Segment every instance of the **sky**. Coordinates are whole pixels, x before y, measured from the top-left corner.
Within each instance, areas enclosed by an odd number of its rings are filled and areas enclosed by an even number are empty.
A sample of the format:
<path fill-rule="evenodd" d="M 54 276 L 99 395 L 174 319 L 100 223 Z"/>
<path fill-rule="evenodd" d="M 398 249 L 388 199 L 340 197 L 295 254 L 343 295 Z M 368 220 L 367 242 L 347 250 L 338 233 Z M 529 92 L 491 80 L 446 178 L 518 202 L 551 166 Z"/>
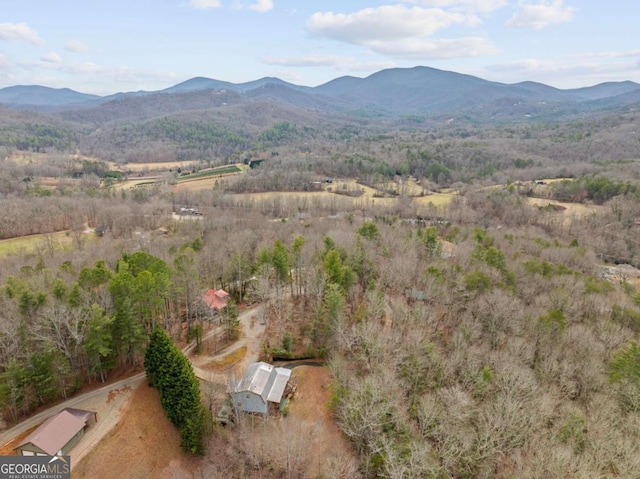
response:
<path fill-rule="evenodd" d="M 238 83 L 274 76 L 299 85 L 315 86 L 345 75 L 364 77 L 383 69 L 425 66 L 478 76 L 484 79 L 509 83 L 531 80 L 564 89 L 588 86 L 607 81 L 640 81 L 640 2 L 629 0 L 197 0 L 0 0 L 0 87 L 35 84 L 103 95 L 124 91 L 160 90 L 198 75 Z"/>

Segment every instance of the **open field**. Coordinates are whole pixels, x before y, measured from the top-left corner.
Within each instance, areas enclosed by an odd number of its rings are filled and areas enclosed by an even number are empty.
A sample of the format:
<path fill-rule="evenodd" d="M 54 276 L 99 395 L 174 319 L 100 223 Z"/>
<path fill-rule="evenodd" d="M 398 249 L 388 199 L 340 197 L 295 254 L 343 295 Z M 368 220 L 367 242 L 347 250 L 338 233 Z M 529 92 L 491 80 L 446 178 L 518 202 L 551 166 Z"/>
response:
<path fill-rule="evenodd" d="M 239 164 L 227 165 L 209 169 L 205 169 L 189 175 L 182 176 L 177 179 L 178 183 L 175 188 L 179 190 L 187 189 L 193 191 L 197 191 L 212 188 L 219 179 L 225 177 L 234 176 L 247 170 L 247 166 Z M 144 185 L 152 185 L 165 177 L 156 175 L 145 175 L 135 178 L 131 178 L 117 183 L 113 186 L 118 190 L 127 190 Z"/>
<path fill-rule="evenodd" d="M 281 201 L 285 203 L 296 202 L 302 203 L 309 202 L 331 202 L 348 207 L 362 209 L 372 209 L 376 207 L 390 208 L 398 204 L 399 198 L 378 196 L 381 192 L 368 186 L 359 184 L 354 180 L 341 180 L 325 184 L 321 190 L 305 192 L 299 191 L 290 192 L 280 191 L 253 193 L 241 193 L 231 195 L 240 202 L 251 202 L 257 205 L 264 202 Z M 418 214 L 422 213 L 421 208 L 426 208 L 430 203 L 437 207 L 447 206 L 455 195 L 442 193 L 435 193 L 424 196 L 415 196 L 410 198 L 418 208 Z M 213 188 L 222 177 L 236 176 L 232 174 L 204 178 L 186 182 L 181 182 L 175 186 L 175 191 L 200 191 Z"/>
<path fill-rule="evenodd" d="M 130 179 L 119 182 L 114 184 L 111 188 L 114 188 L 118 191 L 123 190 L 129 190 L 133 188 L 137 187 L 141 185 L 148 184 L 150 185 L 155 183 L 159 177 L 155 176 L 149 176 L 147 177 L 143 177 L 134 179 Z"/>
<path fill-rule="evenodd" d="M 236 198 L 257 203 L 278 200 L 285 202 L 296 201 L 316 201 L 329 202 L 333 201 L 338 203 L 344 202 L 352 207 L 360 209 L 372 209 L 378 207 L 388 208 L 398 204 L 399 199 L 395 197 L 375 197 L 366 193 L 360 196 L 349 196 L 326 191 L 315 191 L 313 192 L 281 192 L 247 193 L 234 195 Z M 418 208 L 417 214 L 421 214 L 423 208 L 425 208 L 431 203 L 437 207 L 445 206 L 449 204 L 454 195 L 450 195 L 438 193 L 421 197 L 411 199 Z"/>
<path fill-rule="evenodd" d="M 110 169 L 125 172 L 131 171 L 135 173 L 144 172 L 174 171 L 180 168 L 185 170 L 198 165 L 198 160 L 185 160 L 183 161 L 160 162 L 140 163 L 133 163 L 119 164 L 109 161 Z"/>
<path fill-rule="evenodd" d="M 558 211 L 562 213 L 566 216 L 582 218 L 591 215 L 603 212 L 609 207 L 601 205 L 562 202 L 550 199 L 537 198 L 533 197 L 527 197 L 526 200 L 529 205 L 540 208 L 544 208 L 550 206 L 557 207 Z"/>
<path fill-rule="evenodd" d="M 211 177 L 216 177 L 221 175 L 234 174 L 242 172 L 242 169 L 237 165 L 227 165 L 214 168 L 203 169 L 194 173 L 179 177 L 177 182 L 185 182 L 193 180 L 206 178 Z"/>
<path fill-rule="evenodd" d="M 181 181 L 173 188 L 177 191 L 193 191 L 193 192 L 213 189 L 220 180 L 221 179 L 232 177 L 237 175 L 237 173 L 232 174 L 219 175 L 202 178 L 186 181 Z"/>
<path fill-rule="evenodd" d="M 4 240 L 0 240 L 0 257 L 3 257 L 14 254 L 29 254 L 37 252 L 39 250 L 46 250 L 52 248 L 56 251 L 65 250 L 72 247 L 73 238 L 69 231 L 65 231 L 55 233 L 32 235 Z"/>
<path fill-rule="evenodd" d="M 39 164 L 43 162 L 47 159 L 49 155 L 45 153 L 39 153 L 27 151 L 15 151 L 7 158 L 11 161 L 15 163 L 20 165 L 35 164 Z"/>

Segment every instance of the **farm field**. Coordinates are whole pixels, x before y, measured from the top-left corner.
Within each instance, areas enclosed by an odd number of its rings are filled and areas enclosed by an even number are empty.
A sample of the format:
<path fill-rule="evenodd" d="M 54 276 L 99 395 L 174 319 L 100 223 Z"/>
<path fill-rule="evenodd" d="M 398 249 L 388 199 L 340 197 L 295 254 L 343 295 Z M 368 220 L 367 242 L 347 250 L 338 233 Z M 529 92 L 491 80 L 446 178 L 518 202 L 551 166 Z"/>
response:
<path fill-rule="evenodd" d="M 344 208 L 372 209 L 377 207 L 388 208 L 398 204 L 398 197 L 381 196 L 379 191 L 368 186 L 359 184 L 354 180 L 340 180 L 323 186 L 322 190 L 305 192 L 301 191 L 280 191 L 230 194 L 230 197 L 243 204 L 252 203 L 256 206 L 267 202 L 280 201 L 286 203 L 294 202 L 301 204 L 319 202 L 335 204 L 337 209 Z M 441 193 L 436 193 L 423 196 L 411 197 L 411 199 L 418 208 L 417 214 L 422 214 L 422 209 L 431 205 L 441 207 L 448 205 L 455 194 Z M 201 179 L 180 183 L 174 187 L 175 191 L 201 191 L 214 188 L 221 177 L 209 177 Z"/>
<path fill-rule="evenodd" d="M 599 205 L 576 203 L 562 202 L 550 199 L 537 198 L 533 197 L 527 197 L 526 200 L 529 205 L 540 208 L 544 208 L 550 206 L 555 207 L 566 216 L 571 217 L 580 217 L 580 218 L 603 212 L 608 208 L 607 206 Z"/>
<path fill-rule="evenodd" d="M 73 238 L 68 231 L 56 232 L 57 233 L 32 235 L 22 237 L 0 240 L 0 257 L 5 257 L 9 255 L 26 254 L 31 254 L 41 250 L 49 249 L 50 246 L 56 251 L 64 251 L 72 247 Z"/>
<path fill-rule="evenodd" d="M 113 162 L 109 162 L 110 169 L 126 172 L 129 171 L 136 173 L 143 172 L 154 172 L 165 171 L 189 168 L 196 166 L 199 162 L 196 160 L 186 160 L 182 161 L 160 162 L 138 163 L 132 163 L 120 164 Z"/>
<path fill-rule="evenodd" d="M 246 171 L 246 167 L 242 168 L 240 167 L 245 165 L 233 164 L 235 165 L 228 165 L 212 168 L 203 169 L 194 173 L 179 177 L 178 180 L 179 183 L 185 182 L 212 177 L 212 176 L 217 177 L 223 175 L 236 174 L 241 172 Z"/>

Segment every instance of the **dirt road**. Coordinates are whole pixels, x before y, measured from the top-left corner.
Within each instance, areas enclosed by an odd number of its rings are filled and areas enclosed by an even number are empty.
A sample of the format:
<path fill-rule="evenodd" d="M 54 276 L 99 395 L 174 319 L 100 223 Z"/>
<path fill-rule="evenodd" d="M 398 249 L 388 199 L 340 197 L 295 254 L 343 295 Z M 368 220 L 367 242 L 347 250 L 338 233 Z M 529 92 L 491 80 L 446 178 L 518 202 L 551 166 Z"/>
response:
<path fill-rule="evenodd" d="M 29 418 L 12 428 L 0 433 L 0 444 L 5 445 L 37 426 L 49 417 L 68 407 L 97 411 L 97 424 L 87 429 L 86 434 L 72 450 L 72 465 L 77 462 L 103 437 L 117 424 L 120 416 L 120 411 L 130 397 L 133 390 L 143 383 L 145 376 L 144 372 L 72 398 L 64 402 L 35 415 Z"/>
<path fill-rule="evenodd" d="M 0 433 L 0 445 L 7 445 L 40 424 L 49 417 L 68 407 L 97 411 L 97 424 L 87 429 L 86 434 L 71 451 L 72 465 L 76 464 L 104 437 L 113 429 L 120 419 L 121 411 L 131 397 L 135 389 L 145 382 L 145 373 L 140 373 L 133 376 L 72 398 L 37 414 L 11 428 Z M 241 313 L 239 317 L 242 329 L 240 340 L 230 347 L 220 352 L 215 356 L 209 356 L 209 360 L 226 355 L 243 346 L 247 346 L 247 354 L 241 362 L 241 368 L 249 362 L 257 359 L 267 324 L 262 324 L 258 321 L 261 305 Z M 199 378 L 210 381 L 227 384 L 227 375 L 217 375 L 201 369 L 194 364 L 194 372 Z M 182 350 L 188 356 L 194 347 L 191 343 Z M 214 335 L 213 330 L 206 335 Z"/>

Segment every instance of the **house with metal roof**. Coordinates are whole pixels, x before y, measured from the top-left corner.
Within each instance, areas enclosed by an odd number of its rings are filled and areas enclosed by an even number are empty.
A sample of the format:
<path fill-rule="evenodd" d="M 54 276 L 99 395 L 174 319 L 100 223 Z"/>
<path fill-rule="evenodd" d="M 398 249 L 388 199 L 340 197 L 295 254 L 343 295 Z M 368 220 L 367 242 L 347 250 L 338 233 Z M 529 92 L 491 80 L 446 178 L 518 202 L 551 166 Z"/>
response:
<path fill-rule="evenodd" d="M 229 293 L 228 293 L 222 289 L 217 290 L 209 289 L 201 298 L 210 310 L 219 312 L 221 310 L 227 305 L 229 298 Z"/>
<path fill-rule="evenodd" d="M 89 411 L 71 408 L 65 408 L 57 414 L 49 418 L 23 440 L 15 449 L 19 455 L 28 456 L 43 456 L 66 455 L 71 448 L 80 440 L 88 426 L 95 423 L 97 419 L 97 413 L 93 411 Z"/>
<path fill-rule="evenodd" d="M 267 414 L 269 407 L 269 403 L 278 404 L 281 402 L 285 389 L 291 375 L 291 370 L 284 368 L 277 368 L 272 365 L 262 362 L 251 364 L 247 370 L 244 377 L 238 382 L 233 392 L 234 404 L 240 411 Z"/>

